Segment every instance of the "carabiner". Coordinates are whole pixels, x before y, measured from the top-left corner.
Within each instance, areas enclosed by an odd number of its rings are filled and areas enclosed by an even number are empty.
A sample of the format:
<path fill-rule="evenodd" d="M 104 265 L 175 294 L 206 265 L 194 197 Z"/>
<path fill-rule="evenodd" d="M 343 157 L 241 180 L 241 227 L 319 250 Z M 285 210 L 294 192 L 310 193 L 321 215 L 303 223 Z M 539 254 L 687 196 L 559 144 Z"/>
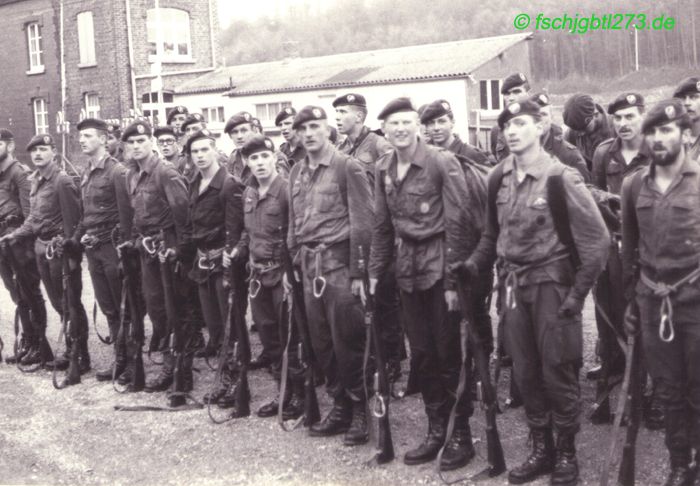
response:
<path fill-rule="evenodd" d="M 326 286 L 326 279 L 321 276 L 317 276 L 313 279 L 312 284 L 313 290 L 313 294 L 315 298 L 321 298 L 325 290 Z M 319 287 L 319 282 L 320 284 L 320 290 Z"/>
<path fill-rule="evenodd" d="M 250 281 L 249 294 L 250 298 L 253 299 L 257 297 L 261 288 L 261 282 L 257 279 L 251 279 Z"/>
<path fill-rule="evenodd" d="M 661 316 L 660 321 L 659 334 L 659 338 L 664 342 L 669 343 L 673 341 L 675 337 L 675 333 L 674 326 L 672 320 L 672 309 L 663 300 L 660 313 Z"/>
<path fill-rule="evenodd" d="M 198 268 L 203 270 L 210 271 L 214 269 L 214 263 L 210 261 L 208 265 L 207 265 L 202 262 L 207 262 L 207 256 L 203 256 L 198 259 Z"/>
<path fill-rule="evenodd" d="M 55 250 L 53 242 L 53 240 L 51 240 L 47 245 L 45 251 L 45 255 L 47 260 L 53 260 L 55 256 Z"/>
<path fill-rule="evenodd" d="M 151 256 L 155 256 L 157 251 L 157 250 L 154 243 L 153 245 L 153 238 L 149 236 L 142 238 L 141 242 L 143 247 L 147 253 Z"/>

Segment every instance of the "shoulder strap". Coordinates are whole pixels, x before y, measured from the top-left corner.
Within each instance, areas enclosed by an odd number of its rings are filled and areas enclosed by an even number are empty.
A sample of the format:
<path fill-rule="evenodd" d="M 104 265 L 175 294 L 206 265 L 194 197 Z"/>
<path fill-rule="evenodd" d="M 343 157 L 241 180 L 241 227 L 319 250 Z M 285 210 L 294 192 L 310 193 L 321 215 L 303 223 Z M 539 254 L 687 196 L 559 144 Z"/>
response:
<path fill-rule="evenodd" d="M 575 268 L 579 268 L 581 263 L 571 229 L 563 178 L 562 174 L 554 174 L 549 176 L 546 183 L 547 197 L 549 204 L 555 230 L 560 240 L 565 246 L 570 254 L 572 262 Z"/>
<path fill-rule="evenodd" d="M 488 181 L 487 189 L 487 193 L 488 215 L 489 213 L 497 230 L 498 228 L 498 222 L 496 200 L 498 191 L 501 185 L 503 177 L 503 163 L 501 162 L 494 168 Z"/>

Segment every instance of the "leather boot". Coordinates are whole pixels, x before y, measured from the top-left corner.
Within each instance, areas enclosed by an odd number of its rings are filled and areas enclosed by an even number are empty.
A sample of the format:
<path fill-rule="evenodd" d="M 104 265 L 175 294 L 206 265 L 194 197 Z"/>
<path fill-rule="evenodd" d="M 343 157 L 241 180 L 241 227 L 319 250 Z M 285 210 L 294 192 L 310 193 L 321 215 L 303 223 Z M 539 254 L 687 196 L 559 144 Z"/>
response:
<path fill-rule="evenodd" d="M 91 368 L 91 361 L 88 348 L 87 336 L 81 337 L 77 340 L 79 349 L 79 371 L 81 375 L 87 373 Z"/>
<path fill-rule="evenodd" d="M 225 409 L 234 408 L 236 405 L 236 401 L 238 390 L 238 386 L 240 382 L 238 370 L 234 370 L 231 375 L 228 385 L 223 394 L 217 401 L 219 408 Z"/>
<path fill-rule="evenodd" d="M 321 422 L 313 425 L 309 428 L 309 436 L 318 437 L 332 436 L 346 432 L 350 427 L 352 419 L 352 402 L 346 397 L 334 398 L 334 404 L 331 410 Z"/>
<path fill-rule="evenodd" d="M 172 385 L 175 360 L 170 351 L 165 351 L 163 354 L 163 364 L 157 377 L 153 380 L 147 383 L 144 389 L 145 392 L 149 393 L 166 391 Z"/>
<path fill-rule="evenodd" d="M 444 444 L 446 431 L 444 418 L 434 413 L 428 415 L 428 432 L 426 437 L 422 443 L 416 448 L 407 452 L 404 456 L 404 463 L 407 465 L 416 465 L 425 463 L 434 460 L 437 456 L 440 449 Z"/>
<path fill-rule="evenodd" d="M 466 466 L 476 454 L 473 446 L 471 432 L 467 417 L 459 417 L 460 424 L 454 430 L 452 436 L 447 443 L 445 449 L 441 458 L 440 467 L 443 471 L 448 471 L 460 468 Z"/>
<path fill-rule="evenodd" d="M 367 420 L 366 403 L 363 399 L 362 401 L 352 401 L 352 418 L 350 427 L 345 434 L 343 441 L 343 444 L 347 446 L 352 446 L 367 443 L 369 439 L 369 432 Z"/>
<path fill-rule="evenodd" d="M 509 473 L 508 481 L 512 484 L 521 484 L 530 482 L 542 475 L 551 473 L 554 467 L 555 457 L 554 442 L 551 428 L 535 428 L 531 429 L 532 451 L 523 464 L 512 469 Z"/>
<path fill-rule="evenodd" d="M 272 417 L 278 414 L 279 400 L 279 396 L 275 397 L 260 407 L 257 412 L 258 417 L 265 418 Z M 283 405 L 284 408 L 289 400 L 291 395 L 291 391 L 289 385 L 285 389 L 285 395 Z M 280 390 L 281 389 L 279 380 L 276 378 L 277 385 L 277 389 Z"/>
<path fill-rule="evenodd" d="M 664 409 L 665 417 L 665 442 L 670 454 L 670 472 L 664 486 L 687 486 L 693 479 L 693 471 L 690 466 L 691 458 L 691 450 L 688 438 L 691 432 L 690 428 L 692 424 L 689 419 L 685 404 L 678 404 L 666 405 Z"/>
<path fill-rule="evenodd" d="M 49 370 L 53 370 L 54 368 L 60 371 L 67 370 L 69 364 L 69 360 L 71 353 L 71 340 L 66 336 L 65 340 L 66 346 L 65 351 L 60 355 L 56 354 L 53 359 L 45 363 L 45 368 Z"/>
<path fill-rule="evenodd" d="M 291 383 L 292 391 L 290 399 L 283 409 L 283 420 L 293 420 L 301 417 L 304 413 L 304 383 L 292 381 Z"/>
<path fill-rule="evenodd" d="M 40 363 L 42 355 L 41 356 L 40 342 L 36 339 L 32 339 L 26 344 L 26 350 L 19 360 L 19 363 L 24 366 L 27 366 Z"/>
<path fill-rule="evenodd" d="M 550 484 L 554 486 L 568 486 L 577 484 L 579 477 L 579 470 L 576 456 L 575 441 L 575 432 L 567 430 L 563 430 L 558 433 L 556 449 L 556 460 L 551 477 Z"/>
<path fill-rule="evenodd" d="M 23 334 L 20 340 L 19 346 L 16 354 L 6 357 L 5 360 L 7 364 L 15 364 L 19 362 L 29 353 L 32 348 L 32 344 L 38 341 L 34 338 Z"/>

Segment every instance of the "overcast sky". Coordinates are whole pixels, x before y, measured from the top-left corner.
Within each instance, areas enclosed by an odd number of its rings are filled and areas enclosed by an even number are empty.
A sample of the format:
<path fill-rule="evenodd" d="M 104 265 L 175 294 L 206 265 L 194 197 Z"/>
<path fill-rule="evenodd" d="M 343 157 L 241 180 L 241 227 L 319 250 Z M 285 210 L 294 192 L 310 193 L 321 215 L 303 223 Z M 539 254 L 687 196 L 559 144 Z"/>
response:
<path fill-rule="evenodd" d="M 221 27 L 226 28 L 233 19 L 240 18 L 250 20 L 266 15 L 273 16 L 283 14 L 285 9 L 304 4 L 314 5 L 318 8 L 322 5 L 326 6 L 337 0 L 218 0 L 219 4 L 219 14 Z"/>

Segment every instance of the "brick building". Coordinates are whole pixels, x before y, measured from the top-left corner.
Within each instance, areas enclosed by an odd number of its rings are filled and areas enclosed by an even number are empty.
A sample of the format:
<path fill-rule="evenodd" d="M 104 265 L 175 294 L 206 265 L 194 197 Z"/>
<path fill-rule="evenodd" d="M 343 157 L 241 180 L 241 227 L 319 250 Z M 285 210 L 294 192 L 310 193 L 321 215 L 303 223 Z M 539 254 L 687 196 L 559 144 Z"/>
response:
<path fill-rule="evenodd" d="M 81 117 L 94 116 L 126 122 L 137 113 L 155 116 L 173 106 L 172 93 L 176 86 L 214 69 L 217 65 L 218 14 L 215 0 L 0 0 L 0 16 L 3 20 L 3 28 L 0 32 L 0 61 L 3 67 L 3 95 L 0 99 L 0 125 L 10 128 L 15 134 L 20 155 L 27 140 L 36 133 L 58 134 L 57 114 L 61 113 L 70 126 L 66 141 L 66 152 L 71 156 L 78 152 L 75 124 Z"/>

